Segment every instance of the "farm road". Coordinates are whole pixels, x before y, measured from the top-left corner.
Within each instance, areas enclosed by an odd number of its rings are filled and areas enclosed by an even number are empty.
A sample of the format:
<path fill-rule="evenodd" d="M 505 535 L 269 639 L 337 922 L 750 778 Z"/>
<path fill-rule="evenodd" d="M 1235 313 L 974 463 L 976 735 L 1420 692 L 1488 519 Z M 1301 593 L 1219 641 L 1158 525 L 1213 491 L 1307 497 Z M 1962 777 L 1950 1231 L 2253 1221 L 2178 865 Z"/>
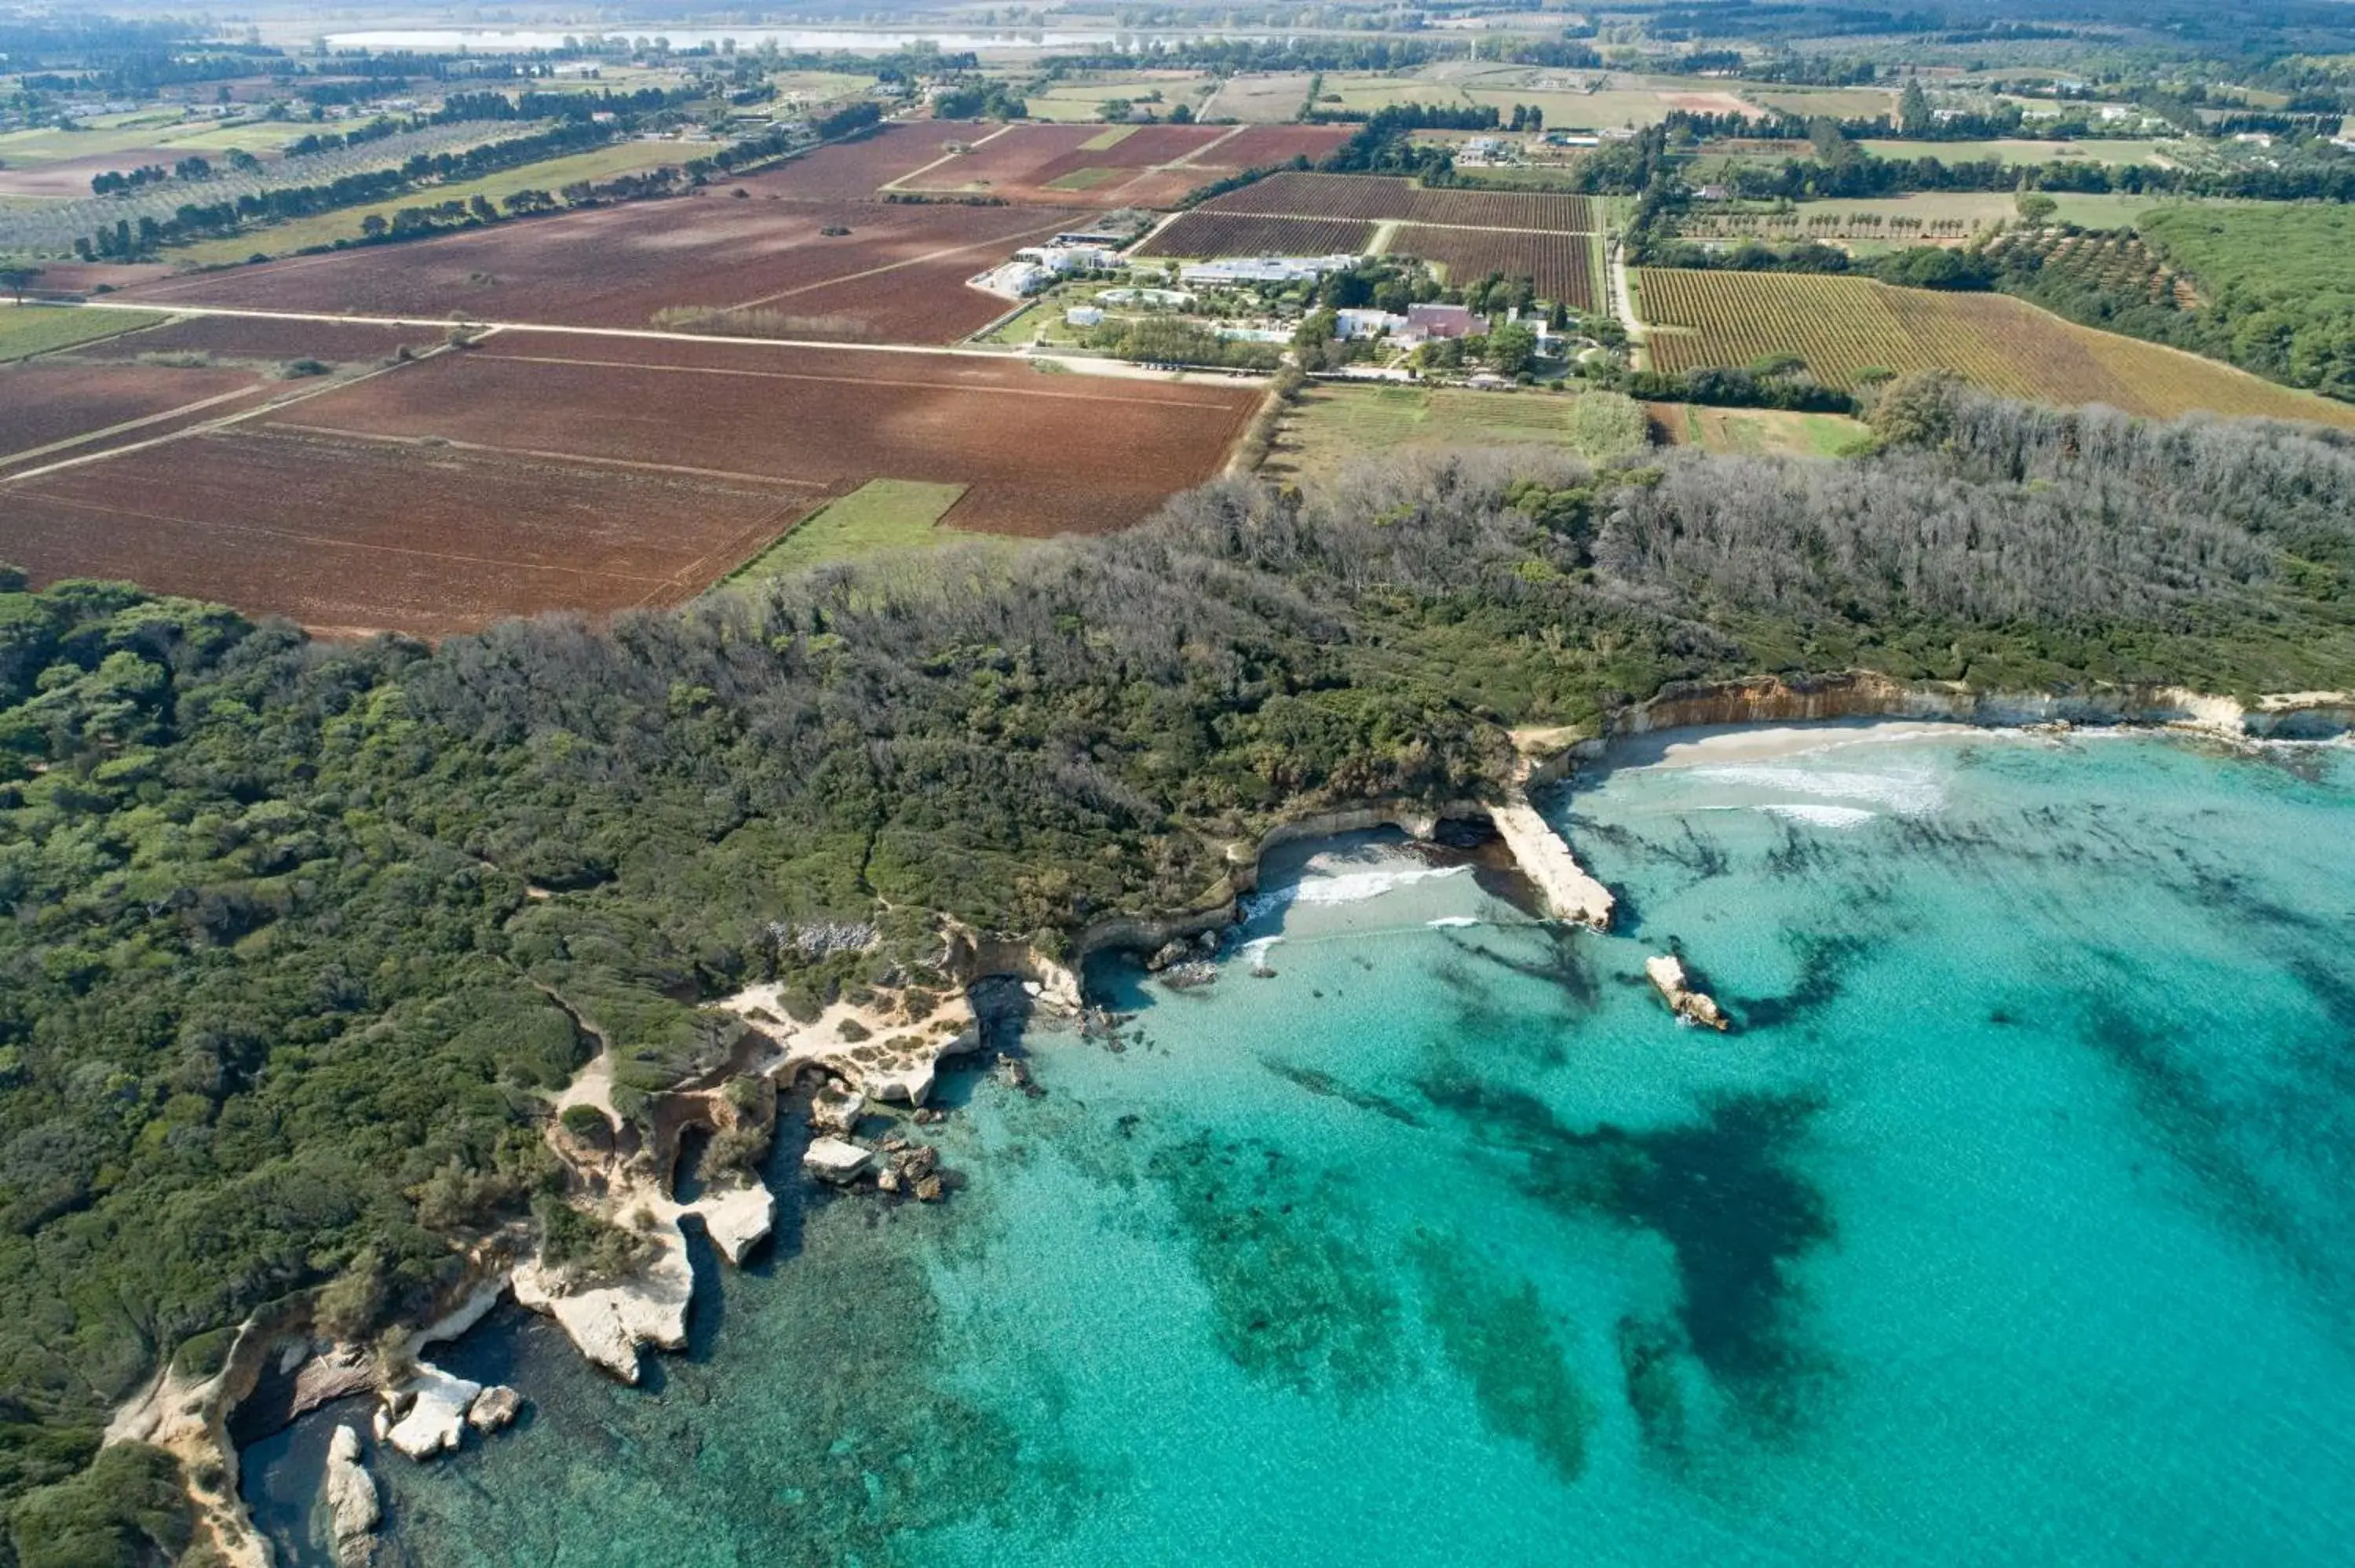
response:
<path fill-rule="evenodd" d="M 1164 371 L 1124 362 L 958 346 L 861 343 L 842 341 L 754 338 L 633 328 L 605 328 L 512 321 L 467 321 L 456 323 L 445 319 L 284 312 L 240 307 L 175 305 L 165 307 L 174 316 L 242 318 L 442 330 L 457 324 L 470 331 L 549 334 L 584 337 L 728 345 L 739 349 L 766 348 L 1025 362 L 1056 366 L 1077 375 L 1178 382 L 1206 379 L 1199 373 Z M 157 312 L 157 306 L 93 300 L 72 305 L 37 304 L 5 308 Z M 1258 376 L 1221 376 L 1220 379 L 1255 385 L 1267 379 Z"/>

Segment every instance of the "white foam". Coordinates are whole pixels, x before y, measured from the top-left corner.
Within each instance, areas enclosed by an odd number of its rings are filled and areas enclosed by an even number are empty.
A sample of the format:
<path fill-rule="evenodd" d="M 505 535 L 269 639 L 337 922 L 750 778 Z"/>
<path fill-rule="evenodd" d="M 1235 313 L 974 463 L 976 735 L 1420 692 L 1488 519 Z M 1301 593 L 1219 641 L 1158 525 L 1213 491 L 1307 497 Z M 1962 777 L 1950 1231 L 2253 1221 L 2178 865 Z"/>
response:
<path fill-rule="evenodd" d="M 1265 968 L 1268 951 L 1284 940 L 1281 936 L 1268 936 L 1249 940 L 1240 945 L 1239 955 L 1254 968 Z"/>
<path fill-rule="evenodd" d="M 1768 792 L 1796 794 L 1835 800 L 1868 802 L 1911 817 L 1934 812 L 1944 804 L 1945 792 L 1942 776 L 1925 768 L 1878 772 L 1825 769 L 1766 764 L 1695 767 L 1689 776 L 1712 782 Z"/>
<path fill-rule="evenodd" d="M 1358 903 L 1374 899 L 1402 886 L 1469 873 L 1469 865 L 1434 867 L 1413 863 L 1396 864 L 1381 869 L 1327 874 L 1317 872 L 1312 861 L 1308 874 L 1295 882 L 1263 891 L 1243 902 L 1245 916 L 1253 920 L 1296 904 L 1323 906 Z"/>
<path fill-rule="evenodd" d="M 1876 820 L 1879 813 L 1861 808 L 1825 804 L 1774 803 L 1755 808 L 1768 814 L 1835 829 L 1849 829 Z"/>
<path fill-rule="evenodd" d="M 1425 923 L 1427 927 L 1433 928 L 1452 928 L 1472 927 L 1482 924 L 1478 917 L 1470 916 L 1449 916 L 1433 918 Z"/>

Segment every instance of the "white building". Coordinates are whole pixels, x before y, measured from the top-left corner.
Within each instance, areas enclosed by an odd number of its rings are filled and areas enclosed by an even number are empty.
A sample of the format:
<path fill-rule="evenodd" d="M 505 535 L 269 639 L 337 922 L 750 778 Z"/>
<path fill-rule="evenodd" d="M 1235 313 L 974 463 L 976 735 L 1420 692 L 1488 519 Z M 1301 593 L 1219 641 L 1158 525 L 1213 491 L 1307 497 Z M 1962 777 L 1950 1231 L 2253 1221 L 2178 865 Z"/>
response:
<path fill-rule="evenodd" d="M 1121 264 L 1117 252 L 1098 246 L 1058 245 L 1024 248 L 1014 252 L 1016 260 L 1031 262 L 1058 276 L 1082 270 L 1113 269 Z"/>
<path fill-rule="evenodd" d="M 1014 299 L 1020 299 L 1037 291 L 1052 281 L 1053 274 L 1029 262 L 1018 260 L 1008 262 L 972 280 L 970 285 L 986 291 Z"/>
<path fill-rule="evenodd" d="M 1316 281 L 1328 273 L 1346 270 L 1355 266 L 1360 258 L 1348 253 L 1315 258 L 1264 257 L 1254 260 L 1220 260 L 1181 269 L 1180 281 L 1189 284 L 1284 283 Z"/>
<path fill-rule="evenodd" d="M 1337 335 L 1345 340 L 1378 339 L 1399 330 L 1407 324 L 1405 316 L 1377 310 L 1350 308 L 1335 311 Z"/>

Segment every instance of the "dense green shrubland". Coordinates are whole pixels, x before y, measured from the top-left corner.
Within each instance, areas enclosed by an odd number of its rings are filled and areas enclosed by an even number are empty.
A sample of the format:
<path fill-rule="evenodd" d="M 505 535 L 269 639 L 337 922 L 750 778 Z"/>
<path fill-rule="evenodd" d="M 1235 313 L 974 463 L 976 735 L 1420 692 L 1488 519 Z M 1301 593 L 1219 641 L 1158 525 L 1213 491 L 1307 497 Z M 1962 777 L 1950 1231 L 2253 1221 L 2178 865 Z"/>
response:
<path fill-rule="evenodd" d="M 218 1361 L 218 1330 L 270 1300 L 336 1281 L 329 1308 L 348 1330 L 420 1308 L 455 1271 L 453 1242 L 505 1218 L 565 1213 L 538 1132 L 549 1091 L 609 1039 L 625 1106 L 715 1059 L 732 1036 L 701 1003 L 753 978 L 784 978 L 802 1006 L 887 976 L 924 980 L 938 913 L 1054 943 L 1103 912 L 1195 904 L 1220 885 L 1223 842 L 1311 802 L 1386 793 L 1439 799 L 1478 790 L 1508 754 L 1504 725 L 1582 722 L 1673 679 L 1850 665 L 2002 684 L 2164 678 L 2229 689 L 2355 684 L 2355 453 L 2341 442 L 2264 427 L 2142 425 L 1984 403 L 1932 385 L 1884 397 L 1885 454 L 1836 466 L 1669 455 L 1658 468 L 1600 471 L 1544 453 L 1473 453 L 1366 469 L 1305 498 L 1237 481 L 1205 487 L 1130 535 L 1022 551 L 943 549 L 777 580 L 599 631 L 555 619 L 444 643 L 318 647 L 291 629 L 116 586 L 0 579 L 0 1487 L 24 1562 L 101 1562 L 176 1538 L 140 1450 L 91 1467 L 106 1413 L 175 1353 L 197 1371 Z M 875 948 L 809 939 L 833 927 L 875 927 Z"/>

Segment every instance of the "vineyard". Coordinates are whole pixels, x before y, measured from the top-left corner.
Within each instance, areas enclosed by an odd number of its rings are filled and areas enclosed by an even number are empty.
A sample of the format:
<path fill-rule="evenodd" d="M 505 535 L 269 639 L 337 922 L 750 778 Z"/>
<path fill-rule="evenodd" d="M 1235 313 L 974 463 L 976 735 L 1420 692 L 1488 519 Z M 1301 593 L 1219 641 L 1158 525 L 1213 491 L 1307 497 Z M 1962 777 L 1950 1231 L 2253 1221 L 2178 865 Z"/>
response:
<path fill-rule="evenodd" d="M 1314 218 L 1346 218 L 1463 227 L 1591 233 L 1594 221 L 1591 204 L 1582 196 L 1535 192 L 1508 192 L 1422 188 L 1409 180 L 1388 177 L 1284 172 L 1205 203 L 1204 211 Z"/>
<path fill-rule="evenodd" d="M 1385 254 L 1412 256 L 1444 269 L 1448 284 L 1461 288 L 1490 274 L 1530 278 L 1539 297 L 1584 313 L 1594 309 L 1593 268 L 1586 237 L 1579 234 L 1539 234 L 1508 230 L 1452 228 L 1401 225 L 1393 231 Z"/>
<path fill-rule="evenodd" d="M 1796 354 L 1817 381 L 1851 389 L 1870 371 L 1947 370 L 1999 395 L 2067 405 L 2099 402 L 2141 416 L 2171 417 L 2194 410 L 2355 424 L 2355 409 L 2291 391 L 2195 356 L 2073 324 L 2007 296 L 1900 289 L 1845 277 L 1643 269 L 1638 274 L 1638 313 L 1651 326 L 1646 345 L 1654 368 L 1670 372 L 1752 366 L 1774 356 Z"/>
<path fill-rule="evenodd" d="M 1184 214 L 1134 251 L 1135 255 L 1192 258 L 1247 258 L 1265 256 L 1364 255 L 1372 246 L 1376 228 L 1371 222 L 1334 219 L 1313 219 L 1197 211 Z"/>

